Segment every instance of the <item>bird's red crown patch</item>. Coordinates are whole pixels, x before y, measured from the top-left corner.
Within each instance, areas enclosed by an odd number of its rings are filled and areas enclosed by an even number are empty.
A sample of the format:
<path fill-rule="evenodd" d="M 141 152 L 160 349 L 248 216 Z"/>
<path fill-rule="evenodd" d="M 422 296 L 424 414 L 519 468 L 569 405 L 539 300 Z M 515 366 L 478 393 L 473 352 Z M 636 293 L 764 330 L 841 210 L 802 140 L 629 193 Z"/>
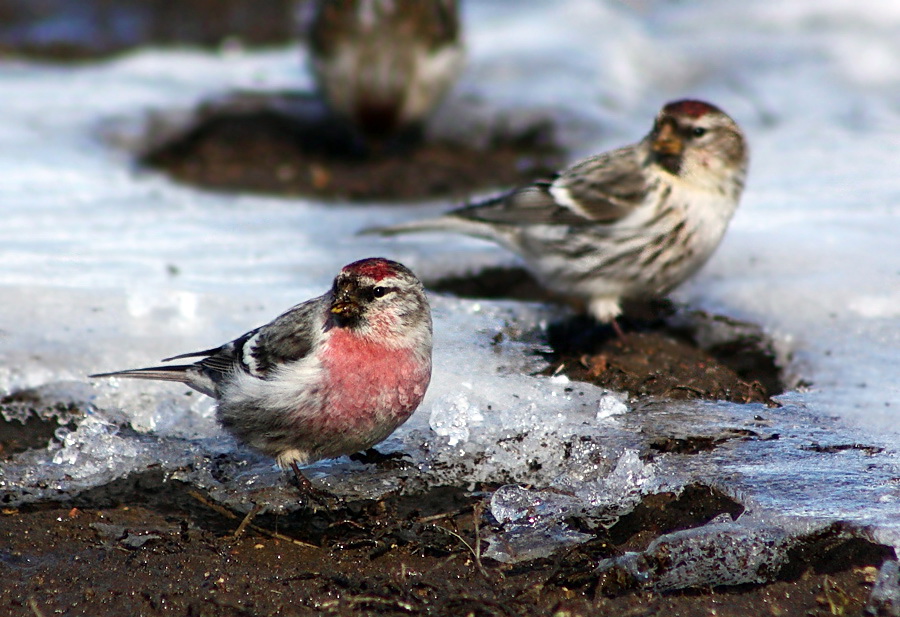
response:
<path fill-rule="evenodd" d="M 684 115 L 695 118 L 699 118 L 711 112 L 719 112 L 720 110 L 714 106 L 705 102 L 696 100 L 680 100 L 668 104 L 663 108 L 664 113 Z"/>
<path fill-rule="evenodd" d="M 382 258 L 366 258 L 352 263 L 344 267 L 341 271 L 369 277 L 377 282 L 385 278 L 396 274 L 400 265 L 396 262 Z"/>

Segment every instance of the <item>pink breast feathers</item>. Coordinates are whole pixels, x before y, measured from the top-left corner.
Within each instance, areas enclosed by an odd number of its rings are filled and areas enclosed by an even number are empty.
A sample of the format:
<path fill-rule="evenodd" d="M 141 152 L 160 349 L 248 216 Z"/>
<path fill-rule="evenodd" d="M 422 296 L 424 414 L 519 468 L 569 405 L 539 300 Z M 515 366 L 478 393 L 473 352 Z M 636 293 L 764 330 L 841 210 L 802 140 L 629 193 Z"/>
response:
<path fill-rule="evenodd" d="M 328 393 L 327 418 L 323 418 L 324 422 L 335 427 L 367 425 L 373 422 L 391 422 L 402 423 L 418 406 L 425 394 L 431 375 L 430 357 L 415 354 L 412 349 L 395 349 L 371 343 L 345 330 L 335 329 L 327 344 L 328 350 L 322 357 L 323 368 L 326 374 L 325 387 Z"/>

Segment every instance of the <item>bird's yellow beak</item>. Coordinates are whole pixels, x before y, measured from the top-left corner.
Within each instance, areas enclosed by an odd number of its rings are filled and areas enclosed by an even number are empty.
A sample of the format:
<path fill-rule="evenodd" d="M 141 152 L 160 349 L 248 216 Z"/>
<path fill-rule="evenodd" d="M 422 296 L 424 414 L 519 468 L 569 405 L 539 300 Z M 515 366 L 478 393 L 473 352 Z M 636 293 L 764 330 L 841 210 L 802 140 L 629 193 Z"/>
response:
<path fill-rule="evenodd" d="M 683 152 L 684 146 L 684 142 L 676 133 L 671 124 L 666 123 L 662 125 L 657 136 L 652 145 L 652 149 L 655 153 L 665 155 L 673 155 L 678 156 Z"/>
<path fill-rule="evenodd" d="M 332 314 L 340 315 L 351 314 L 357 312 L 359 306 L 355 303 L 350 301 L 337 301 L 332 304 L 330 310 Z"/>
<path fill-rule="evenodd" d="M 362 311 L 361 299 L 359 295 L 359 291 L 354 285 L 344 285 L 335 290 L 335 294 L 330 305 L 329 310 L 333 315 L 351 319 L 359 316 Z"/>

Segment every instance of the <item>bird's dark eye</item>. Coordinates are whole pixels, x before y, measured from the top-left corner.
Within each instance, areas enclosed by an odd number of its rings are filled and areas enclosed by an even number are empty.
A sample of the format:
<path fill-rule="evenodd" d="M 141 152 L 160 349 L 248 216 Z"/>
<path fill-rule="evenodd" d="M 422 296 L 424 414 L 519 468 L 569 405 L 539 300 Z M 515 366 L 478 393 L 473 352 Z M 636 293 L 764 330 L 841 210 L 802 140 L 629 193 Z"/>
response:
<path fill-rule="evenodd" d="M 701 137 L 707 133 L 707 129 L 702 127 L 695 127 L 691 132 L 692 136 L 695 137 Z"/>
<path fill-rule="evenodd" d="M 377 286 L 373 288 L 372 293 L 375 298 L 380 298 L 386 295 L 389 291 L 389 289 L 385 287 Z"/>

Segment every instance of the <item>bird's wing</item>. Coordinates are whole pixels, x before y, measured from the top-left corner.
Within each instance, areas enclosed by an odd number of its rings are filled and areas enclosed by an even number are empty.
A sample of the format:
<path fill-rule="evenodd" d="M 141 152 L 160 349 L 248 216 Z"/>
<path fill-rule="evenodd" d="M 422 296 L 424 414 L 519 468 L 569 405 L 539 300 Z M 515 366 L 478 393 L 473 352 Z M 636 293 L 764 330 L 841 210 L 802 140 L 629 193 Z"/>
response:
<path fill-rule="evenodd" d="M 448 215 L 470 220 L 505 225 L 564 224 L 577 224 L 582 217 L 574 213 L 570 209 L 559 205 L 550 192 L 552 184 L 548 182 L 537 182 L 531 185 L 511 191 L 481 202 L 452 211 Z"/>
<path fill-rule="evenodd" d="M 180 382 L 217 399 L 219 386 L 237 369 L 265 380 L 271 370 L 283 363 L 299 360 L 309 354 L 315 343 L 315 337 L 320 336 L 323 319 L 314 313 L 321 310 L 321 298 L 317 298 L 293 307 L 265 326 L 252 330 L 223 346 L 166 358 L 164 362 L 189 358 L 202 358 L 192 364 L 158 366 L 89 375 L 92 377 L 109 377 L 113 376 Z"/>
<path fill-rule="evenodd" d="M 202 358 L 191 365 L 186 365 L 200 372 L 217 384 L 222 382 L 228 374 L 237 368 L 247 368 L 243 365 L 242 358 L 245 346 L 262 328 L 257 328 L 228 343 L 216 348 L 182 354 L 164 359 L 163 362 L 193 358 Z"/>
<path fill-rule="evenodd" d="M 574 165 L 562 173 L 554 183 L 553 194 L 562 202 L 592 222 L 613 222 L 630 214 L 644 202 L 648 189 L 647 181 L 636 146 L 627 147 L 585 159 Z"/>
<path fill-rule="evenodd" d="M 585 159 L 562 172 L 551 182 L 539 182 L 510 192 L 490 200 L 453 211 L 452 215 L 467 219 L 515 226 L 540 224 L 578 226 L 614 222 L 627 215 L 641 204 L 648 189 L 633 145 L 616 151 Z"/>
<path fill-rule="evenodd" d="M 297 361 L 307 356 L 313 348 L 317 337 L 321 335 L 321 327 L 325 320 L 321 314 L 324 303 L 324 297 L 318 297 L 300 304 L 290 309 L 268 324 L 246 334 L 220 349 L 224 352 L 202 360 L 201 364 L 212 364 L 213 370 L 220 361 L 218 357 L 231 355 L 246 371 L 257 377 L 266 378 L 272 369 L 282 364 Z"/>

